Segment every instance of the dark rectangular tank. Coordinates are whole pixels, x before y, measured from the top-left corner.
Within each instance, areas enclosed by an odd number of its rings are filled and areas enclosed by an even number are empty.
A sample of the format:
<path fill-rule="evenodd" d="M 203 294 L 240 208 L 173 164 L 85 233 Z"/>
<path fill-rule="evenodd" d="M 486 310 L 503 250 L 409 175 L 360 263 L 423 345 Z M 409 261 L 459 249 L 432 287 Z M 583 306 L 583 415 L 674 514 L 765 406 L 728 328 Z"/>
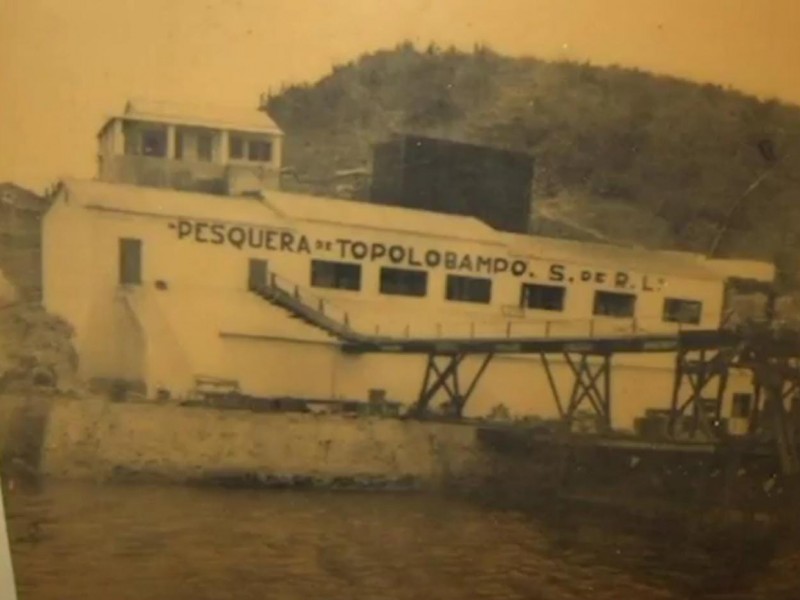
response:
<path fill-rule="evenodd" d="M 528 154 L 445 140 L 415 136 L 400 136 L 374 147 L 373 171 L 370 198 L 373 202 L 421 209 L 444 213 L 473 216 L 499 230 L 524 233 L 528 231 L 531 206 L 531 192 L 533 173 L 533 158 Z"/>

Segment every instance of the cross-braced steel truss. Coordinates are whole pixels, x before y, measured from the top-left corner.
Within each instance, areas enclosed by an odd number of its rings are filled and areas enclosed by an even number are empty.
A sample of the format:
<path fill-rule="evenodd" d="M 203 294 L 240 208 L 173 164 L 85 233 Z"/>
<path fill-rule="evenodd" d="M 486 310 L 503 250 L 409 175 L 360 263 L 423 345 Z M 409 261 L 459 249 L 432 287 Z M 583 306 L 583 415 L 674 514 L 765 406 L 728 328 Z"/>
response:
<path fill-rule="evenodd" d="M 569 397 L 565 405 L 558 388 L 548 354 L 541 353 L 540 357 L 547 376 L 548 382 L 561 419 L 570 424 L 584 404 L 587 404 L 598 418 L 602 429 L 611 429 L 611 354 L 606 354 L 596 357 L 600 360 L 592 360 L 592 355 L 563 353 L 563 358 L 574 378 Z"/>
<path fill-rule="evenodd" d="M 714 351 L 704 349 L 697 351 L 679 350 L 676 359 L 668 429 L 671 436 L 679 437 L 683 434 L 693 437 L 701 435 L 708 439 L 716 439 L 721 414 L 723 398 L 727 387 L 731 363 L 736 357 L 735 350 L 724 348 Z"/>
<path fill-rule="evenodd" d="M 461 376 L 460 369 L 467 354 L 463 353 L 445 353 L 441 354 L 429 353 L 427 360 L 427 364 L 421 390 L 411 414 L 419 416 L 425 414 L 436 399 L 443 397 L 447 413 L 451 416 L 461 417 L 465 406 L 495 354 L 489 353 L 484 356 L 476 372 L 471 377 L 464 380 Z"/>

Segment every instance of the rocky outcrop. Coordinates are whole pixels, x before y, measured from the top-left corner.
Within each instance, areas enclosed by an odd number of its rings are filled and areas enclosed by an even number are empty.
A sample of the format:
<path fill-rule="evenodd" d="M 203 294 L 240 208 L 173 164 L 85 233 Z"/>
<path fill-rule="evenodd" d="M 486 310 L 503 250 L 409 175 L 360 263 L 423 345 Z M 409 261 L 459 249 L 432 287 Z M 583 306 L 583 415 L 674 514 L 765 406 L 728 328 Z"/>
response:
<path fill-rule="evenodd" d="M 48 389 L 66 392 L 75 390 L 78 384 L 76 378 L 78 363 L 77 354 L 71 344 L 72 330 L 65 322 L 48 314 L 37 302 L 13 303 L 0 309 L 0 392 L 18 392 L 35 389 Z"/>

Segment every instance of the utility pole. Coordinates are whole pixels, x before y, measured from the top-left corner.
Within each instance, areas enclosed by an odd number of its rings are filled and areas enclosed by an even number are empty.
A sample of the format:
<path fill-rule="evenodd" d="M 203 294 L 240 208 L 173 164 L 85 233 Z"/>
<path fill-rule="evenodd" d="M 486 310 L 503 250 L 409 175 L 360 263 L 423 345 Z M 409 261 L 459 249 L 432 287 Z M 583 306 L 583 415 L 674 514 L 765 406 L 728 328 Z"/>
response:
<path fill-rule="evenodd" d="M 776 153 L 773 140 L 769 138 L 765 138 L 758 143 L 758 150 L 762 158 L 768 165 L 765 169 L 732 204 L 721 224 L 718 228 L 707 255 L 711 257 L 715 254 L 728 228 L 731 219 L 743 202 L 763 181 L 780 163 L 782 159 L 786 158 L 789 154 L 779 157 Z"/>
<path fill-rule="evenodd" d="M 730 220 L 741 205 L 742 201 L 759 186 L 762 182 L 772 170 L 774 166 L 770 166 L 757 177 L 744 192 L 732 204 L 721 224 L 718 228 L 715 236 L 708 252 L 708 257 L 713 257 L 725 235 L 727 231 Z"/>

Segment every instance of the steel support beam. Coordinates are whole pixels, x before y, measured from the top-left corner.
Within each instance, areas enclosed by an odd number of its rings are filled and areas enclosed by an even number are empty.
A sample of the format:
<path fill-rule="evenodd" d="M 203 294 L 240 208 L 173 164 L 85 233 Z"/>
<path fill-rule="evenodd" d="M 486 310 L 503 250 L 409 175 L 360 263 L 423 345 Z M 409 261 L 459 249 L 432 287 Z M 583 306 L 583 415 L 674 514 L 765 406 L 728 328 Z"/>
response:
<path fill-rule="evenodd" d="M 756 410 L 751 417 L 749 430 L 750 434 L 765 435 L 773 439 L 776 445 L 776 449 L 784 475 L 797 475 L 800 471 L 800 453 L 798 447 L 798 439 L 800 435 L 800 423 L 798 419 L 798 411 L 800 404 L 800 358 L 774 358 L 756 354 L 751 357 L 753 361 L 753 369 L 755 376 Z M 763 398 L 763 403 L 758 402 Z"/>
<path fill-rule="evenodd" d="M 563 357 L 571 372 L 574 379 L 569 397 L 565 406 L 554 377 L 551 364 L 547 354 L 542 353 L 540 356 L 557 409 L 561 420 L 570 424 L 583 405 L 588 405 L 599 420 L 600 429 L 611 430 L 611 354 L 596 356 L 583 353 L 575 355 L 564 353 Z"/>
<path fill-rule="evenodd" d="M 440 354 L 430 353 L 427 358 L 427 363 L 421 389 L 416 403 L 410 413 L 420 417 L 428 412 L 432 402 L 438 397 L 443 397 L 451 415 L 461 417 L 466 404 L 495 354 L 491 353 L 485 355 L 478 369 L 471 378 L 462 381 L 460 368 L 467 354 L 463 353 Z"/>
<path fill-rule="evenodd" d="M 709 439 L 714 439 L 718 437 L 715 424 L 720 419 L 723 399 L 727 386 L 730 368 L 736 355 L 735 351 L 723 348 L 711 354 L 709 350 L 704 349 L 697 352 L 682 349 L 677 353 L 668 429 L 670 436 L 677 437 L 681 432 L 678 425 L 686 414 L 690 414 L 688 433 L 690 437 L 696 437 L 699 432 Z M 714 403 L 711 415 L 705 403 L 710 400 Z M 688 384 L 688 394 L 683 394 Z"/>

